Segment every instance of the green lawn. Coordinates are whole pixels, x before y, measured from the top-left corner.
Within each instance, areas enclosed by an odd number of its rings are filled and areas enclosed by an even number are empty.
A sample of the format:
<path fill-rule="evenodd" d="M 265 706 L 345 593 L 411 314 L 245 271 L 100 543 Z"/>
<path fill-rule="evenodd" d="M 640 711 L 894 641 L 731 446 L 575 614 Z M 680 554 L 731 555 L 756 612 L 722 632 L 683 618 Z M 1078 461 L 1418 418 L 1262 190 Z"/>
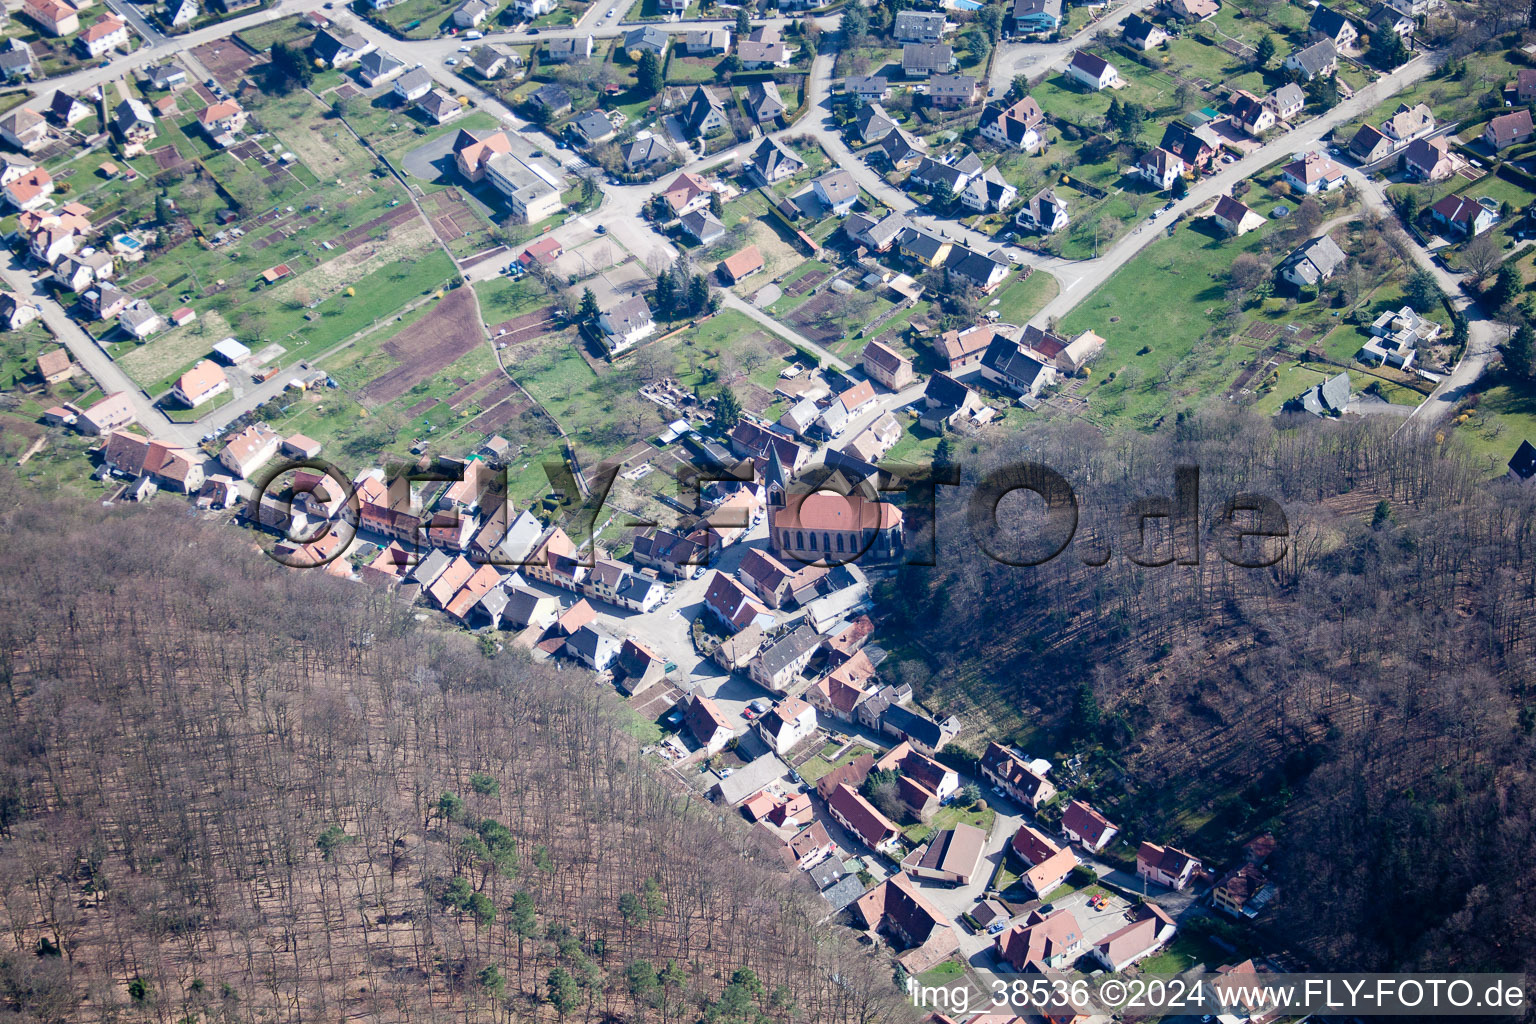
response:
<path fill-rule="evenodd" d="M 915 844 L 926 841 L 932 833 L 952 828 L 959 824 L 973 825 L 989 833 L 997 814 L 990 806 L 980 810 L 960 806 L 957 802 L 941 808 L 936 812 L 932 821 L 927 823 L 919 822 L 908 825 L 902 830 L 908 840 Z"/>
<path fill-rule="evenodd" d="M 1234 962 L 1234 955 L 1223 951 L 1212 943 L 1199 936 L 1181 932 L 1166 948 L 1139 963 L 1138 967 L 1141 973 L 1147 975 L 1175 975 L 1202 964 L 1210 970 L 1229 962 Z"/>
<path fill-rule="evenodd" d="M 1036 269 L 1025 279 L 1015 275 L 994 295 L 995 306 L 988 305 L 997 311 L 1002 322 L 1023 325 L 1059 293 L 1059 284 L 1054 277 L 1045 271 Z"/>
<path fill-rule="evenodd" d="M 1508 461 L 1523 440 L 1529 439 L 1536 443 L 1536 388 L 1527 382 L 1515 380 L 1502 373 L 1491 378 L 1490 385 L 1479 395 L 1475 407 L 1464 417 L 1458 416 L 1449 432 L 1454 440 L 1466 450 L 1479 470 L 1486 470 L 1488 476 L 1497 476 L 1505 472 Z"/>
<path fill-rule="evenodd" d="M 235 35 L 237 39 L 256 52 L 264 52 L 276 43 L 294 44 L 315 34 L 315 29 L 303 21 L 301 15 L 293 15 L 243 29 Z"/>

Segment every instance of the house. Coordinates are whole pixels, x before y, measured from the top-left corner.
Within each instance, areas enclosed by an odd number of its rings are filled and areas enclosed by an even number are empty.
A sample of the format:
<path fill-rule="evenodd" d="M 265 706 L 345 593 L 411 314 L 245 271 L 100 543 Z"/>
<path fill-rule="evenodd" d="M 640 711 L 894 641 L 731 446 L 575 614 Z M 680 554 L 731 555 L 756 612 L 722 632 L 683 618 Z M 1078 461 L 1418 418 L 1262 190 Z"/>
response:
<path fill-rule="evenodd" d="M 7 206 L 19 211 L 28 211 L 37 210 L 49 202 L 55 188 L 54 180 L 47 170 L 41 167 L 35 168 L 2 187 Z"/>
<path fill-rule="evenodd" d="M 12 37 L 4 48 L 0 50 L 0 78 L 7 82 L 12 82 L 29 79 L 35 71 L 33 54 L 29 44 L 18 38 Z"/>
<path fill-rule="evenodd" d="M 1065 229 L 1070 222 L 1066 203 L 1049 187 L 1035 194 L 1019 211 L 1014 219 L 1017 226 L 1023 229 L 1047 234 L 1051 234 Z"/>
<path fill-rule="evenodd" d="M 647 25 L 632 30 L 625 34 L 623 44 L 625 50 L 632 60 L 638 61 L 642 53 L 649 52 L 658 58 L 664 57 L 670 40 L 668 33 L 656 26 Z"/>
<path fill-rule="evenodd" d="M 911 226 L 905 217 L 896 213 L 891 213 L 877 221 L 860 214 L 850 215 L 843 225 L 843 231 L 854 242 L 876 252 L 886 252 Z"/>
<path fill-rule="evenodd" d="M 891 412 L 884 412 L 864 430 L 857 435 L 844 449 L 846 453 L 871 465 L 878 463 L 900 440 L 902 433 L 901 426 Z"/>
<path fill-rule="evenodd" d="M 910 384 L 916 378 L 912 362 L 879 342 L 871 340 L 865 347 L 861 356 L 862 367 L 867 375 L 881 385 L 893 391 L 900 391 Z"/>
<path fill-rule="evenodd" d="M 1041 389 L 1053 383 L 1057 377 L 1054 368 L 1026 349 L 1019 342 L 996 333 L 981 359 L 981 374 L 984 379 L 1005 389 L 1027 397 L 1037 396 Z"/>
<path fill-rule="evenodd" d="M 883 853 L 893 850 L 901 833 L 899 827 L 888 819 L 853 788 L 845 783 L 834 787 L 827 798 L 828 809 L 834 819 L 873 851 Z"/>
<path fill-rule="evenodd" d="M 1320 152 L 1313 151 L 1307 153 L 1302 159 L 1291 162 L 1282 169 L 1282 178 L 1293 190 L 1305 194 L 1314 194 L 1325 191 L 1330 191 L 1343 185 L 1345 180 L 1345 173 L 1342 167 Z"/>
<path fill-rule="evenodd" d="M 1061 26 L 1063 18 L 1063 0 L 1015 0 L 1011 15 L 1014 32 L 1019 35 L 1057 32 Z"/>
<path fill-rule="evenodd" d="M 991 742 L 979 763 L 981 775 L 1012 799 L 1032 809 L 1037 809 L 1052 800 L 1057 792 L 1056 787 L 1021 757 L 996 742 Z"/>
<path fill-rule="evenodd" d="M 952 246 L 943 267 L 951 277 L 976 288 L 984 294 L 992 294 L 1001 284 L 1009 271 L 1009 263 L 1005 260 L 957 244 Z"/>
<path fill-rule="evenodd" d="M 68 93 L 60 90 L 54 92 L 47 106 L 47 116 L 59 127 L 69 127 L 89 116 L 92 112 L 91 107 Z"/>
<path fill-rule="evenodd" d="M 661 136 L 647 133 L 642 139 L 638 137 L 622 144 L 620 150 L 626 169 L 633 173 L 641 173 L 669 163 L 676 155 Z"/>
<path fill-rule="evenodd" d="M 908 43 L 903 46 L 902 67 L 904 76 L 908 78 L 926 78 L 934 74 L 946 73 L 954 69 L 956 62 L 952 47 L 942 43 Z"/>
<path fill-rule="evenodd" d="M 1527 481 L 1536 475 L 1536 448 L 1528 439 L 1523 441 L 1507 464 L 1509 479 L 1521 482 Z"/>
<path fill-rule="evenodd" d="M 1026 96 L 1006 108 L 990 105 L 983 111 L 979 125 L 980 135 L 1003 146 L 1026 152 L 1033 152 L 1041 144 L 1044 115 L 1037 102 L 1031 96 Z"/>
<path fill-rule="evenodd" d="M 181 403 L 190 408 L 196 408 L 230 389 L 230 384 L 222 369 L 209 360 L 205 359 L 196 364 L 192 369 L 182 374 L 173 388 L 173 395 Z"/>
<path fill-rule="evenodd" d="M 1498 212 L 1455 192 L 1442 198 L 1430 208 L 1431 220 L 1442 232 L 1452 236 L 1471 238 L 1492 228 L 1500 220 Z"/>
<path fill-rule="evenodd" d="M 679 220 L 682 230 L 700 244 L 707 246 L 712 245 L 725 235 L 727 227 L 707 209 L 697 209 L 684 214 Z"/>
<path fill-rule="evenodd" d="M 370 87 L 384 84 L 394 80 L 404 73 L 406 69 L 405 63 L 387 52 L 375 50 L 363 56 L 359 61 L 357 73 L 364 84 Z"/>
<path fill-rule="evenodd" d="M 717 620 L 726 625 L 731 633 L 735 633 L 749 625 L 756 625 L 766 629 L 772 625 L 773 617 L 765 606 L 734 578 L 715 570 L 707 589 L 704 602 L 706 609 L 714 615 Z"/>
<path fill-rule="evenodd" d="M 1536 68 L 1521 68 L 1516 70 L 1516 79 L 1505 86 L 1505 103 L 1512 106 L 1527 105 L 1536 101 Z"/>
<path fill-rule="evenodd" d="M 1269 94 L 1265 100 L 1274 112 L 1278 121 L 1288 121 L 1302 111 L 1305 105 L 1305 95 L 1301 88 L 1294 83 L 1286 83 Z"/>
<path fill-rule="evenodd" d="M 579 144 L 589 148 L 611 139 L 616 134 L 613 126 L 607 115 L 600 111 L 594 110 L 586 113 L 574 120 L 567 129 L 575 136 Z"/>
<path fill-rule="evenodd" d="M 541 56 L 541 62 L 552 64 L 585 63 L 590 59 L 593 51 L 594 40 L 591 35 L 553 38 L 546 41 Z"/>
<path fill-rule="evenodd" d="M 1430 182 L 1449 180 L 1461 166 L 1461 158 L 1452 155 L 1449 139 L 1442 137 L 1429 139 L 1421 138 L 1410 143 L 1403 155 L 1403 166 L 1408 175 L 1416 180 Z"/>
<path fill-rule="evenodd" d="M 507 67 L 521 67 L 523 63 L 522 57 L 515 53 L 509 53 L 493 45 L 483 44 L 476 47 L 470 54 L 470 66 L 482 77 L 489 80 L 497 79 Z"/>
<path fill-rule="evenodd" d="M 930 77 L 928 84 L 928 95 L 931 106 L 941 109 L 956 109 L 973 106 L 981 101 L 983 87 L 980 79 L 970 75 L 952 74 L 935 74 Z"/>
<path fill-rule="evenodd" d="M 875 400 L 874 389 L 868 380 L 850 386 L 834 398 L 823 411 L 822 416 L 817 420 L 815 431 L 829 439 L 838 435 L 858 413 Z"/>
<path fill-rule="evenodd" d="M 1370 10 L 1365 20 L 1366 29 L 1373 34 L 1388 32 L 1394 33 L 1403 38 L 1406 44 L 1417 27 L 1414 17 L 1404 13 L 1385 3 L 1377 3 Z"/>
<path fill-rule="evenodd" d="M 198 123 L 205 135 L 219 148 L 224 148 L 233 142 L 233 134 L 243 130 L 247 121 L 248 114 L 235 100 L 228 100 L 210 105 L 196 115 Z"/>
<path fill-rule="evenodd" d="M 925 898 L 903 871 L 891 877 L 857 899 L 853 905 L 853 914 L 868 932 L 881 934 L 889 940 L 904 971 L 919 973 L 930 969 L 959 950 L 959 940 L 955 927 L 948 917 Z"/>
<path fill-rule="evenodd" d="M 891 91 L 889 80 L 882 76 L 850 76 L 844 80 L 843 88 L 845 93 L 851 94 L 864 103 L 879 103 L 889 98 Z"/>
<path fill-rule="evenodd" d="M 63 0 L 23 0 L 21 11 L 41 28 L 45 35 L 59 37 L 71 35 L 79 31 L 78 9 Z"/>
<path fill-rule="evenodd" d="M 796 630 L 757 652 L 749 662 L 748 672 L 753 681 L 773 692 L 782 694 L 788 691 L 821 643 L 823 637 L 808 625 L 801 625 Z"/>
<path fill-rule="evenodd" d="M 729 122 L 722 104 L 709 89 L 701 85 L 695 88 L 682 112 L 681 119 L 690 138 L 701 138 L 725 128 Z"/>
<path fill-rule="evenodd" d="M 434 88 L 434 82 L 430 74 L 423 67 L 415 67 L 396 79 L 392 90 L 403 102 L 413 102 L 427 95 Z"/>
<path fill-rule="evenodd" d="M 1214 163 L 1223 145 L 1222 140 L 1207 126 L 1193 127 L 1177 119 L 1166 126 L 1159 146 L 1181 158 L 1188 168 L 1204 171 Z"/>
<path fill-rule="evenodd" d="M 568 91 L 562 86 L 556 83 L 551 83 L 534 90 L 529 99 L 532 104 L 540 109 L 549 117 L 556 117 L 571 110 L 573 103 Z"/>
<path fill-rule="evenodd" d="M 722 261 L 719 266 L 720 275 L 731 284 L 738 283 L 747 277 L 764 269 L 764 262 L 757 245 L 750 245 Z"/>
<path fill-rule="evenodd" d="M 1103 350 L 1106 340 L 1091 330 L 1086 330 L 1060 348 L 1052 357 L 1051 364 L 1057 370 L 1065 374 L 1076 374 Z M 1026 332 L 1035 328 L 1028 328 Z"/>
<path fill-rule="evenodd" d="M 220 462 L 238 477 L 246 479 L 278 453 L 282 438 L 265 424 L 256 424 L 246 428 L 230 439 L 218 457 Z"/>
<path fill-rule="evenodd" d="M 1341 50 L 1353 45 L 1359 37 L 1359 33 L 1351 19 L 1341 13 L 1323 5 L 1315 7 L 1307 28 L 1309 38 L 1315 41 L 1324 40 L 1331 42 L 1336 48 Z"/>
<path fill-rule="evenodd" d="M 133 300 L 118 314 L 119 326 L 133 337 L 141 340 L 164 327 L 164 320 L 145 300 Z"/>
<path fill-rule="evenodd" d="M 750 82 L 742 102 L 749 116 L 756 123 L 760 125 L 773 122 L 783 114 L 787 109 L 781 97 L 777 84 L 771 80 Z"/>
<path fill-rule="evenodd" d="M 878 102 L 867 102 L 858 109 L 852 122 L 853 128 L 859 139 L 866 143 L 878 143 L 897 129 L 897 125 Z"/>
<path fill-rule="evenodd" d="M 461 115 L 465 109 L 460 101 L 442 90 L 434 88 L 418 100 L 416 105 L 433 123 L 440 124 L 445 123 Z"/>
<path fill-rule="evenodd" d="M 1285 404 L 1282 411 L 1289 412 L 1304 412 L 1320 417 L 1332 414 L 1340 414 L 1345 410 L 1351 396 L 1351 382 L 1347 373 L 1339 373 L 1333 377 L 1314 385 Z"/>
<path fill-rule="evenodd" d="M 117 317 L 128 305 L 131 300 L 127 294 L 112 286 L 103 284 L 82 294 L 81 299 L 85 308 L 94 314 L 97 320 L 103 321 Z"/>
<path fill-rule="evenodd" d="M 951 194 L 957 195 L 964 190 L 972 174 L 981 170 L 978 159 L 974 162 L 973 170 L 968 170 L 961 161 L 954 164 L 942 162 L 925 157 L 913 171 L 909 178 L 908 188 L 920 187 L 932 192 L 941 187 L 948 189 Z"/>
<path fill-rule="evenodd" d="M 1165 191 L 1171 188 L 1174 182 L 1180 179 L 1187 168 L 1182 158 L 1159 147 L 1154 147 L 1146 153 L 1136 165 L 1136 172 L 1145 180 L 1151 183 L 1160 191 Z"/>
<path fill-rule="evenodd" d="M 747 36 L 737 40 L 737 56 L 745 70 L 759 70 L 787 66 L 790 58 L 789 51 L 782 39 L 781 31 L 775 26 L 765 25 L 753 29 Z"/>
<path fill-rule="evenodd" d="M 1303 81 L 1310 82 L 1320 76 L 1330 75 L 1336 72 L 1338 60 L 1337 46 L 1330 40 L 1324 39 L 1297 50 L 1287 57 L 1283 64 L 1284 68 L 1297 72 Z"/>
<path fill-rule="evenodd" d="M 941 12 L 926 12 L 911 10 L 902 10 L 897 13 L 892 30 L 892 39 L 904 43 L 936 43 L 942 39 L 946 31 L 945 15 Z"/>
<path fill-rule="evenodd" d="M 634 296 L 619 303 L 611 309 L 602 313 L 597 325 L 611 356 L 618 354 L 656 331 L 656 326 L 648 305 L 642 296 Z"/>
<path fill-rule="evenodd" d="M 930 378 L 924 392 L 923 401 L 919 414 L 919 423 L 926 429 L 941 433 L 945 428 L 964 429 L 977 425 L 976 417 L 984 405 L 980 396 L 972 389 L 945 373 L 939 372 Z M 990 341 L 990 327 L 987 335 Z"/>
<path fill-rule="evenodd" d="M 1092 954 L 1107 971 L 1119 972 L 1155 952 L 1172 939 L 1177 929 L 1172 919 L 1154 903 L 1144 903 L 1132 911 L 1138 919 L 1115 930 L 1095 944 Z"/>
<path fill-rule="evenodd" d="M 36 362 L 38 375 L 46 385 L 52 385 L 70 379 L 74 374 L 76 368 L 70 358 L 68 350 L 64 348 L 57 348 L 40 354 Z"/>
<path fill-rule="evenodd" d="M 298 459 L 315 459 L 321 454 L 322 446 L 319 442 L 301 434 L 295 434 L 282 440 L 280 447 L 281 454 Z"/>
<path fill-rule="evenodd" d="M 1497 116 L 1490 120 L 1481 136 L 1485 144 L 1496 151 L 1530 140 L 1533 135 L 1533 125 L 1531 113 L 1528 109 L 1521 109 L 1514 112 Z"/>
<path fill-rule="evenodd" d="M 0 293 L 0 323 L 4 323 L 6 330 L 15 331 L 41 317 L 41 308 L 35 303 L 14 292 L 4 291 Z"/>
<path fill-rule="evenodd" d="M 1092 852 L 1102 851 L 1119 831 L 1119 827 L 1111 823 L 1102 815 L 1081 800 L 1073 800 L 1063 813 L 1061 828 L 1064 834 L 1072 841 L 1079 843 Z"/>
<path fill-rule="evenodd" d="M 110 435 L 103 451 L 103 466 L 127 477 L 149 477 L 155 485 L 186 493 L 194 493 L 201 488 L 204 478 L 202 460 L 198 454 L 121 430 L 115 430 Z"/>
<path fill-rule="evenodd" d="M 491 5 L 484 0 L 464 0 L 453 12 L 451 18 L 454 26 L 465 29 L 478 27 L 484 22 L 493 9 Z"/>
<path fill-rule="evenodd" d="M 79 416 L 80 429 L 86 434 L 105 435 L 136 422 L 137 416 L 128 392 L 114 392 L 97 402 Z"/>
<path fill-rule="evenodd" d="M 1264 218 L 1241 202 L 1227 195 L 1223 195 L 1218 198 L 1211 215 L 1216 224 L 1229 236 L 1238 237 L 1264 224 Z"/>
<path fill-rule="evenodd" d="M 564 652 L 594 671 L 604 672 L 617 660 L 621 642 L 596 623 L 588 623 L 577 630 L 565 640 Z"/>
<path fill-rule="evenodd" d="M 1136 872 L 1137 876 L 1157 885 L 1182 891 L 1202 868 L 1197 858 L 1175 847 L 1159 845 L 1148 841 L 1142 841 L 1138 848 L 1136 860 Z"/>
<path fill-rule="evenodd" d="M 916 166 L 924 157 L 927 143 L 910 135 L 903 130 L 897 129 L 889 134 L 878 143 L 881 154 L 894 170 L 904 170 Z"/>
<path fill-rule="evenodd" d="M 1053 968 L 1061 968 L 1070 965 L 1085 948 L 1083 930 L 1069 909 L 1060 909 L 1045 914 L 1042 908 L 1031 911 L 1024 921 L 1017 923 L 999 935 L 996 942 L 999 958 L 1021 972 L 1031 963 Z"/>
<path fill-rule="evenodd" d="M 374 44 L 361 35 L 341 31 L 330 28 L 325 28 L 318 31 L 311 45 L 311 50 L 317 58 L 332 67 L 343 67 L 356 62 L 362 57 L 375 49 Z"/>
<path fill-rule="evenodd" d="M 898 794 L 912 815 L 922 821 L 929 821 L 944 804 L 948 803 L 959 790 L 959 777 L 957 772 L 912 747 L 910 742 L 903 741 L 895 746 L 875 763 L 876 770 L 886 772 L 893 771 L 899 773 Z M 865 653 L 860 651 L 844 664 L 849 665 L 862 662 L 867 669 L 868 676 L 873 677 L 873 670 Z"/>
<path fill-rule="evenodd" d="M 1393 116 L 1382 123 L 1381 130 L 1384 135 L 1400 145 L 1431 134 L 1435 130 L 1436 120 L 1428 104 L 1420 103 L 1410 107 L 1406 104 L 1400 104 Z"/>
<path fill-rule="evenodd" d="M 716 703 L 700 693 L 696 693 L 690 700 L 684 715 L 684 724 L 699 746 L 708 755 L 714 755 L 723 749 L 732 737 L 733 732 L 729 721 Z"/>
<path fill-rule="evenodd" d="M 1020 825 L 1010 843 L 1010 849 L 1026 866 L 1019 879 L 1031 891 L 1042 897 L 1061 885 L 1078 863 L 1077 858 L 1070 849 L 1059 846 L 1034 827 L 1027 825 Z"/>
<path fill-rule="evenodd" d="M 1212 906 L 1234 918 L 1254 918 L 1277 897 L 1278 891 L 1258 866 L 1252 863 L 1245 863 L 1219 879 L 1211 893 Z"/>
<path fill-rule="evenodd" d="M 1220 3 L 1216 0 L 1170 0 L 1168 6 L 1170 11 L 1181 20 L 1189 22 L 1197 22 L 1207 20 L 1220 11 Z"/>
<path fill-rule="evenodd" d="M 24 105 L 0 118 L 0 138 L 10 145 L 25 152 L 33 152 L 41 148 L 48 140 L 48 130 L 46 121 L 43 116 L 30 107 Z"/>
<path fill-rule="evenodd" d="M 789 696 L 783 699 L 768 713 L 756 721 L 755 727 L 763 740 L 775 753 L 783 756 L 817 731 L 816 712 L 813 706 L 799 697 Z"/>
<path fill-rule="evenodd" d="M 1145 51 L 1155 48 L 1167 40 L 1167 33 L 1153 22 L 1138 15 L 1131 15 L 1122 22 L 1122 36 L 1126 43 L 1135 49 Z"/>
<path fill-rule="evenodd" d="M 1352 138 L 1348 146 L 1348 151 L 1351 157 L 1361 164 L 1370 164 L 1389 157 L 1395 148 L 1393 141 L 1381 132 L 1369 125 L 1361 125 Z"/>
<path fill-rule="evenodd" d="M 819 201 L 836 216 L 846 216 L 859 198 L 859 190 L 851 174 L 845 169 L 839 168 L 819 176 L 812 181 L 812 188 Z"/>
<path fill-rule="evenodd" d="M 1231 122 L 1251 136 L 1258 137 L 1275 126 L 1277 118 L 1273 109 L 1257 96 L 1245 90 L 1236 90 L 1231 101 Z"/>
<path fill-rule="evenodd" d="M 129 36 L 127 24 L 124 20 L 112 15 L 108 15 L 86 29 L 75 38 L 75 49 L 88 59 L 97 59 L 116 47 L 127 43 Z"/>
<path fill-rule="evenodd" d="M 1116 85 L 1121 80 L 1117 69 L 1111 64 L 1099 57 L 1086 51 L 1076 50 L 1066 67 L 1067 76 L 1094 91 L 1099 91 Z"/>
<path fill-rule="evenodd" d="M 1284 280 L 1301 287 L 1317 287 L 1331 278 L 1334 274 L 1348 259 L 1331 237 L 1323 235 L 1309 241 L 1289 255 L 1281 264 L 1281 274 Z"/>
<path fill-rule="evenodd" d="M 692 31 L 685 34 L 683 41 L 683 50 L 687 56 L 722 56 L 729 52 L 731 45 L 731 32 L 723 28 Z"/>
<path fill-rule="evenodd" d="M 530 21 L 552 12 L 556 6 L 555 0 L 511 0 L 510 8 L 521 19 Z"/>
<path fill-rule="evenodd" d="M 765 138 L 753 152 L 747 163 L 747 176 L 758 186 L 766 187 L 788 178 L 804 170 L 806 166 L 805 162 L 771 138 Z"/>

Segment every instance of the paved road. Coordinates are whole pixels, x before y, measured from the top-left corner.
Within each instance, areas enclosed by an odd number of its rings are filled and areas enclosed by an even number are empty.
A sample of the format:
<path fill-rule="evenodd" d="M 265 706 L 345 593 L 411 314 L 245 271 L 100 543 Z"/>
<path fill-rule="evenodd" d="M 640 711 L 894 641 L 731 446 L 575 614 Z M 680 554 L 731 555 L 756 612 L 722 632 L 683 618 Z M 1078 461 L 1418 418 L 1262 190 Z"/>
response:
<path fill-rule="evenodd" d="M 1032 83 L 1044 77 L 1052 67 L 1069 59 L 1073 51 L 1090 44 L 1100 32 L 1109 32 L 1131 14 L 1141 12 L 1155 5 L 1157 0 L 1133 0 L 1114 9 L 1097 21 L 1090 23 L 1073 36 L 1055 43 L 1022 42 L 1000 44 L 993 61 L 989 85 L 1001 97 L 1017 75 L 1025 75 Z"/>

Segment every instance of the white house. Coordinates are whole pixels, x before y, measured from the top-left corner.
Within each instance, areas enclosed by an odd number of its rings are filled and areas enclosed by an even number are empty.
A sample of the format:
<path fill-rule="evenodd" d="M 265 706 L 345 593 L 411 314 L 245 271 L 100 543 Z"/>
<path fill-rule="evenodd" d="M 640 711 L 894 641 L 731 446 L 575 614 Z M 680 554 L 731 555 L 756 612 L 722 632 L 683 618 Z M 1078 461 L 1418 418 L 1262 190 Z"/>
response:
<path fill-rule="evenodd" d="M 1112 64 L 1095 55 L 1082 50 L 1076 50 L 1067 66 L 1067 75 L 1096 92 L 1115 85 L 1121 80 L 1117 70 Z"/>
<path fill-rule="evenodd" d="M 649 308 L 643 297 L 635 296 L 616 305 L 611 309 L 602 313 L 599 318 L 598 328 L 610 353 L 615 355 L 629 348 L 639 341 L 655 333 L 657 328 Z"/>

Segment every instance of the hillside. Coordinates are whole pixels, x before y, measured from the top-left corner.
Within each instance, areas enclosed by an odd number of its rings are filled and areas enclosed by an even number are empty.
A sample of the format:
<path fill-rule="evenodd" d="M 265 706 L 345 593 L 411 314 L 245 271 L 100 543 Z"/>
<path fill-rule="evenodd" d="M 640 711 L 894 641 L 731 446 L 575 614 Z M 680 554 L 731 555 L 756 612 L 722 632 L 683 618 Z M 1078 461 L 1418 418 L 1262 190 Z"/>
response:
<path fill-rule="evenodd" d="M 929 707 L 963 717 L 973 754 L 993 735 L 1048 757 L 1086 754 L 1079 794 L 1088 794 L 1135 838 L 1180 842 L 1218 866 L 1231 862 L 1238 843 L 1262 828 L 1276 829 L 1282 903 L 1270 933 L 1330 969 L 1463 967 L 1518 970 L 1536 961 L 1530 866 L 1533 708 L 1532 496 L 1526 489 L 1477 483 L 1479 473 L 1449 452 L 1391 439 L 1389 426 L 1331 421 L 1282 428 L 1271 421 L 1216 413 L 1143 437 L 1103 439 L 1081 424 L 1035 430 L 987 450 L 956 452 L 968 482 L 1008 460 L 1038 459 L 1072 481 L 1080 506 L 1077 536 L 1062 556 L 1034 568 L 1005 567 L 978 550 L 965 520 L 966 487 L 941 502 L 937 568 L 907 567 L 890 586 L 882 635 L 895 638 L 891 671 L 916 684 Z M 1174 466 L 1200 467 L 1201 564 L 1141 567 L 1128 560 L 1121 512 L 1134 498 L 1173 494 Z M 1271 496 L 1285 508 L 1290 534 L 1284 557 L 1269 569 L 1238 568 L 1220 558 L 1211 528 L 1228 496 L 1241 491 Z M 1039 527 L 1038 500 L 1011 497 L 999 505 L 1007 529 Z"/>
<path fill-rule="evenodd" d="M 234 531 L 192 522 L 178 505 L 151 510 L 20 503 L 4 512 L 0 600 L 9 611 L 0 627 L 0 899 L 6 926 L 0 942 L 0 1009 L 35 1021 L 251 1019 L 273 1020 L 673 1020 L 878 1022 L 907 1020 L 885 967 L 837 936 L 813 930 L 819 900 L 766 853 L 741 822 L 665 788 L 641 762 L 611 692 L 592 687 L 589 674 L 539 667 L 508 651 L 489 659 L 466 637 L 441 633 L 386 596 L 321 575 L 278 568 Z"/>

